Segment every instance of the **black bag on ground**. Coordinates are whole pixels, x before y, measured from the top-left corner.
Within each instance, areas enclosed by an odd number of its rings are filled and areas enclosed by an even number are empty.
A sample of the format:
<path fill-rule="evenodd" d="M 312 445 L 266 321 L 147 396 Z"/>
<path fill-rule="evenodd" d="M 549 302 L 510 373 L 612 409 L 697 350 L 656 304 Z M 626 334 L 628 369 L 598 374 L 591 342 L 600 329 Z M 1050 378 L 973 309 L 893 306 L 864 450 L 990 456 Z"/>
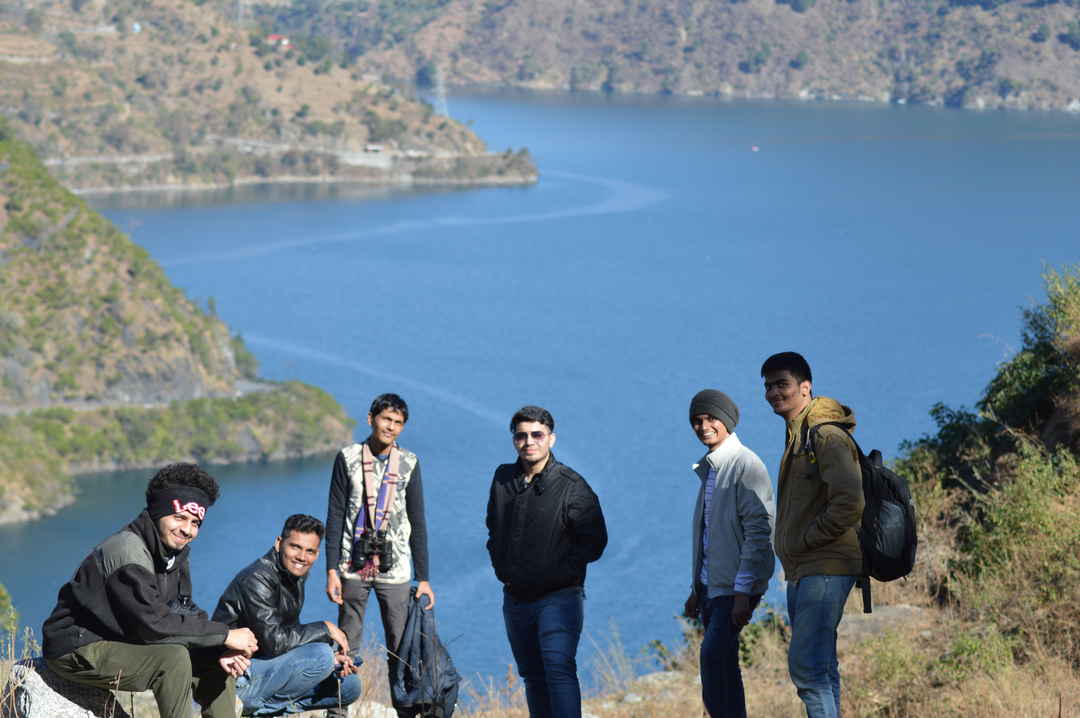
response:
<path fill-rule="evenodd" d="M 416 600 L 416 590 L 414 586 L 410 593 L 409 609 L 397 655 L 392 667 L 391 684 L 391 697 L 393 706 L 399 713 L 426 718 L 450 718 L 456 706 L 460 679 L 447 650 L 438 638 L 433 610 L 423 609 L 431 600 L 425 595 L 421 601 Z"/>
<path fill-rule="evenodd" d="M 865 506 L 858 533 L 863 559 L 863 574 L 862 583 L 864 613 L 872 612 L 869 577 L 882 582 L 892 581 L 906 576 L 912 571 L 916 559 L 917 541 L 915 509 L 906 480 L 883 465 L 881 453 L 874 448 L 867 457 L 843 424 L 835 422 L 824 422 L 810 427 L 807 445 L 812 454 L 815 434 L 823 426 L 837 426 L 845 431 L 854 444 L 859 457 Z"/>

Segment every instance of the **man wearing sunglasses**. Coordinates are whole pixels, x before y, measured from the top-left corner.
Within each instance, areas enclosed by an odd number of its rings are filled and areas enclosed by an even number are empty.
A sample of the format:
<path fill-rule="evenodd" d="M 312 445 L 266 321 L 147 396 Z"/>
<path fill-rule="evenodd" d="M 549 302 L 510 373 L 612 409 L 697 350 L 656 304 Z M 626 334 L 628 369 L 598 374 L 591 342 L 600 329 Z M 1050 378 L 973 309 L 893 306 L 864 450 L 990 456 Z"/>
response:
<path fill-rule="evenodd" d="M 581 694 L 576 669 L 576 652 L 583 623 L 583 589 L 587 564 L 600 558 L 607 542 L 606 526 L 597 496 L 579 474 L 556 460 L 551 450 L 555 443 L 554 420 L 546 409 L 527 405 L 514 414 L 510 426 L 518 461 L 497 467 L 492 481 L 487 510 L 488 550 L 496 576 L 504 585 L 503 613 L 509 642 L 525 686 L 530 718 L 581 718 Z"/>

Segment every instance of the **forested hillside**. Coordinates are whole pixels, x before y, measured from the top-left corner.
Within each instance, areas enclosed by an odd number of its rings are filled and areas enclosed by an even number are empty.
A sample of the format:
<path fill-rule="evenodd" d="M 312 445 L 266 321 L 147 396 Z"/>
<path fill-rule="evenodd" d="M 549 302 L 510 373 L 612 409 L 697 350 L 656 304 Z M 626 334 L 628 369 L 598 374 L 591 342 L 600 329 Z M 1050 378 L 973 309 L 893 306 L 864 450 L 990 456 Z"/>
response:
<path fill-rule="evenodd" d="M 350 439 L 353 424 L 339 405 L 321 390 L 294 383 L 278 385 L 257 381 L 255 358 L 213 313 L 196 305 L 170 283 L 154 260 L 52 177 L 27 145 L 0 121 L 0 522 L 38 515 L 71 501 L 70 475 L 89 470 L 145 466 L 185 459 L 220 462 L 262 460 L 330 451 Z"/>
<path fill-rule="evenodd" d="M 247 15 L 236 16 L 231 5 L 189 0 L 36 0 L 0 4 L 0 109 L 18 135 L 30 142 L 61 182 L 76 190 L 230 185 L 241 181 L 341 179 L 369 183 L 449 183 L 500 184 L 535 181 L 536 172 L 526 152 L 489 154 L 482 140 L 462 124 L 435 113 L 431 106 L 380 81 L 381 74 L 292 45 L 286 36 L 268 37 Z"/>
<path fill-rule="evenodd" d="M 339 2 L 293 1 L 257 4 L 257 18 L 264 31 L 288 32 L 319 46 L 320 55 L 428 86 L 437 83 L 440 73 L 447 84 L 762 98 L 836 99 L 920 103 L 975 108 L 1002 107 L 1080 110 L 1080 4 L 1073 0 L 349 0 Z"/>

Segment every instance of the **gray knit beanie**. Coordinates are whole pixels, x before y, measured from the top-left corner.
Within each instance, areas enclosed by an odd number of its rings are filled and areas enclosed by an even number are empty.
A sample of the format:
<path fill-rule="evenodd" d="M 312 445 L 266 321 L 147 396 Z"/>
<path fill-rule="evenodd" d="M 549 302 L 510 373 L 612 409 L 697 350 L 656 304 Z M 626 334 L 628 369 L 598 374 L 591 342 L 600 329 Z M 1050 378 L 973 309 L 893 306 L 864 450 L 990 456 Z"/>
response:
<path fill-rule="evenodd" d="M 739 419 L 739 409 L 733 400 L 723 392 L 711 389 L 706 389 L 697 393 L 693 398 L 690 405 L 689 416 L 691 422 L 696 415 L 707 414 L 716 418 L 722 422 L 729 433 L 733 433 Z"/>

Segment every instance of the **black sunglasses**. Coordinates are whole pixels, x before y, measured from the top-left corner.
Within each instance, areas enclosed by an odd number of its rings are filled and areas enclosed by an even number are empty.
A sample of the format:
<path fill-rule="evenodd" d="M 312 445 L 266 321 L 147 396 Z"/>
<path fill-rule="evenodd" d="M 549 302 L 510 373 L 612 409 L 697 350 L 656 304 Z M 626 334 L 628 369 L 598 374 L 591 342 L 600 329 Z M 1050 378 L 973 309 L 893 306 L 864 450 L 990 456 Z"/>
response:
<path fill-rule="evenodd" d="M 543 431 L 537 430 L 529 432 L 521 431 L 513 433 L 513 440 L 516 442 L 524 442 L 530 435 L 534 441 L 542 441 L 549 435 Z"/>

